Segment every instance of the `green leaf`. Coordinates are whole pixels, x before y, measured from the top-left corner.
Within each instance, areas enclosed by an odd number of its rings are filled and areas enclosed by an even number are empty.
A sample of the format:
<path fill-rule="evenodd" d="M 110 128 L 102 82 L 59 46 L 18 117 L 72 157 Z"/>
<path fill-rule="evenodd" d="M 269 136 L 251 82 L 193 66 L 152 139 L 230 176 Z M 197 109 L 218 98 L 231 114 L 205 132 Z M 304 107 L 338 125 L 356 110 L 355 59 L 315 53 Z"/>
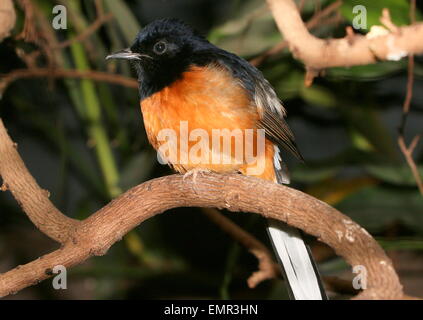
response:
<path fill-rule="evenodd" d="M 331 68 L 327 70 L 327 77 L 332 78 L 342 78 L 347 79 L 368 81 L 372 80 L 376 80 L 404 69 L 406 65 L 406 60 L 402 60 L 397 62 L 390 61 L 380 62 L 376 64 L 371 64 L 362 66 L 342 67 L 337 67 Z"/>
<path fill-rule="evenodd" d="M 303 99 L 310 104 L 319 106 L 327 108 L 331 108 L 336 106 L 337 102 L 335 95 L 329 90 L 323 87 L 318 85 L 314 85 L 310 87 L 306 87 L 303 85 L 301 91 L 300 89 L 300 94 Z"/>
<path fill-rule="evenodd" d="M 132 156 L 131 160 L 129 162 L 122 170 L 119 185 L 121 189 L 126 190 L 139 184 L 146 180 L 151 174 L 156 161 L 155 156 L 157 154 L 149 149 L 145 150 Z"/>
<path fill-rule="evenodd" d="M 414 178 L 410 168 L 407 166 L 387 166 L 373 165 L 369 165 L 365 167 L 369 174 L 385 182 L 398 185 L 409 186 L 416 186 L 416 182 Z M 419 166 L 418 169 L 421 176 L 423 176 L 423 166 Z"/>
<path fill-rule="evenodd" d="M 353 145 L 358 149 L 367 152 L 374 151 L 374 147 L 372 145 L 368 140 L 368 139 L 358 132 L 357 130 L 351 129 L 351 138 Z"/>
<path fill-rule="evenodd" d="M 381 246 L 386 250 L 423 250 L 423 240 L 419 239 L 395 239 L 377 238 L 378 241 Z"/>
<path fill-rule="evenodd" d="M 241 56 L 255 56 L 272 47 L 282 41 L 280 34 L 275 27 L 271 14 L 268 14 L 257 18 L 251 21 L 241 29 L 235 28 L 230 24 L 224 26 L 214 31 L 211 38 L 212 42 L 228 51 L 233 52 Z"/>
<path fill-rule="evenodd" d="M 108 11 L 112 12 L 118 24 L 120 29 L 124 36 L 127 43 L 132 43 L 135 38 L 137 34 L 141 29 L 141 27 L 133 14 L 124 1 L 118 0 L 105 0 L 105 3 L 108 9 Z"/>
<path fill-rule="evenodd" d="M 399 222 L 419 234 L 423 234 L 423 198 L 417 190 L 401 190 L 397 188 L 391 188 L 383 186 L 372 186 L 361 190 L 342 201 L 337 207 L 340 211 L 349 216 L 355 221 L 367 229 L 371 232 L 379 232 L 394 222 Z"/>
<path fill-rule="evenodd" d="M 233 18 L 225 23 L 215 28 L 210 32 L 208 37 L 211 42 L 224 49 L 242 56 L 253 56 L 259 54 L 269 48 L 282 41 L 281 36 L 275 25 L 274 20 L 265 3 L 255 0 L 243 1 L 233 13 Z"/>
<path fill-rule="evenodd" d="M 80 88 L 84 104 L 84 109 L 85 111 L 83 115 L 84 119 L 88 124 L 87 126 L 88 134 L 95 144 L 95 151 L 107 188 L 109 194 L 112 198 L 122 193 L 118 186 L 119 174 L 116 162 L 110 143 L 106 129 L 103 125 L 101 117 L 101 108 L 94 81 L 87 79 L 82 79 L 80 82 Z M 72 54 L 77 69 L 83 71 L 89 70 L 89 63 L 83 47 L 80 43 L 76 42 L 71 45 Z"/>
<path fill-rule="evenodd" d="M 382 120 L 380 112 L 372 105 L 366 104 L 365 99 L 361 99 L 360 105 L 354 104 L 350 104 L 350 100 L 344 100 L 343 104 L 339 106 L 351 126 L 351 128 L 358 132 L 361 136 L 365 138 L 368 144 L 372 146 L 376 152 L 384 155 L 388 159 L 392 161 L 397 161 L 399 158 L 397 147 Z"/>
<path fill-rule="evenodd" d="M 315 183 L 332 177 L 336 175 L 340 168 L 338 167 L 324 167 L 320 168 L 312 167 L 300 166 L 296 166 L 291 172 L 292 181 L 304 183 Z"/>
<path fill-rule="evenodd" d="M 273 69 L 266 69 L 265 76 L 270 82 L 274 87 L 279 97 L 281 97 L 285 100 L 296 98 L 300 95 L 300 91 L 302 90 L 304 78 L 303 73 L 297 70 L 289 70 L 289 65 L 286 63 L 281 63 L 276 67 L 271 68 Z"/>

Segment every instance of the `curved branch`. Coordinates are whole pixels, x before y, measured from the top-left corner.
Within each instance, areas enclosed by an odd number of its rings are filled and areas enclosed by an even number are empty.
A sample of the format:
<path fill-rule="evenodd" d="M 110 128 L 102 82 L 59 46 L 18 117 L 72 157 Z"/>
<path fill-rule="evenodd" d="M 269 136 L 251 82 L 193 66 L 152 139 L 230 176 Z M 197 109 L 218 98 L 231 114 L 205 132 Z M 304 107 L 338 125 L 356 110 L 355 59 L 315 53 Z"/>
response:
<path fill-rule="evenodd" d="M 0 175 L 3 179 L 2 191 L 10 190 L 14 197 L 33 223 L 44 233 L 51 238 L 61 243 L 65 242 L 71 230 L 76 227 L 79 221 L 66 217 L 48 200 L 48 192 L 40 187 L 30 173 L 16 150 L 17 144 L 12 142 L 0 118 Z"/>
<path fill-rule="evenodd" d="M 291 51 L 295 57 L 303 61 L 308 68 L 320 70 L 325 68 L 341 66 L 344 67 L 375 63 L 380 60 L 397 60 L 410 54 L 416 54 L 423 53 L 423 41 L 416 41 L 416 39 L 423 39 L 423 23 L 417 23 L 412 25 L 397 28 L 397 32 L 388 32 L 382 35 L 373 37 L 370 33 L 365 36 L 354 34 L 349 34 L 345 38 L 337 39 L 320 39 L 310 34 L 301 18 L 300 14 L 293 0 L 266 0 L 269 6 L 279 29 L 288 43 Z"/>
<path fill-rule="evenodd" d="M 150 217 L 176 207 L 212 207 L 225 208 L 234 212 L 254 212 L 269 218 L 281 220 L 310 234 L 329 245 L 352 266 L 361 265 L 367 269 L 367 288 L 357 297 L 368 299 L 394 299 L 403 297 L 402 287 L 390 260 L 374 239 L 368 233 L 349 218 L 328 205 L 300 191 L 258 179 L 235 174 L 222 175 L 211 173 L 196 177 L 195 183 L 190 179 L 183 179 L 183 175 L 173 175 L 151 180 L 131 189 L 80 223 L 73 231 L 70 238 L 63 247 L 34 261 L 5 273 L 0 276 L 0 296 L 15 292 L 49 277 L 54 266 L 59 264 L 70 267 L 80 263 L 94 255 L 104 255 L 113 243 L 118 241 L 129 231 Z M 255 194 L 263 194 L 258 199 Z M 250 190 L 255 190 L 253 195 Z"/>
<path fill-rule="evenodd" d="M 64 216 L 50 203 L 45 201 L 41 190 L 28 172 L 15 150 L 11 152 L 7 149 L 13 149 L 13 142 L 7 137 L 8 145 L 0 144 L 0 172 L 14 195 L 37 226 L 50 236 L 64 243 L 61 248 L 36 260 L 0 275 L 0 296 L 11 294 L 51 276 L 53 267 L 60 264 L 69 267 L 81 263 L 93 255 L 104 255 L 110 247 L 132 229 L 150 217 L 176 207 L 188 207 L 225 208 L 234 212 L 254 212 L 269 218 L 281 220 L 314 236 L 330 246 L 352 266 L 360 265 L 365 267 L 367 272 L 367 288 L 356 297 L 367 299 L 392 299 L 404 297 L 401 284 L 390 260 L 374 239 L 362 228 L 349 218 L 327 204 L 300 191 L 259 179 L 235 174 L 222 175 L 213 173 L 197 176 L 195 182 L 180 175 L 173 175 L 151 180 L 129 190 L 83 221 L 77 222 Z M 0 139 L 5 139 L 6 134 L 2 125 L 0 131 Z M 34 214 L 40 207 L 46 209 L 41 216 Z M 59 230 L 68 236 L 58 237 Z"/>

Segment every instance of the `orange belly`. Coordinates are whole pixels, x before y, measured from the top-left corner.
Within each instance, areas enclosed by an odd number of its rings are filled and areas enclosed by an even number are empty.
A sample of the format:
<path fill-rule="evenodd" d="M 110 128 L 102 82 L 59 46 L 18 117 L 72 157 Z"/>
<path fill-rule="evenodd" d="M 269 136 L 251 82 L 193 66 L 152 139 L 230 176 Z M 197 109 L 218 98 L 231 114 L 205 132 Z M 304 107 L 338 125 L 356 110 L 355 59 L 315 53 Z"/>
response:
<path fill-rule="evenodd" d="M 148 139 L 154 148 L 169 159 L 169 164 L 177 171 L 183 173 L 196 168 L 206 169 L 218 172 L 229 172 L 238 171 L 244 174 L 257 176 L 269 180 L 275 181 L 273 162 L 274 149 L 272 143 L 266 139 L 261 154 L 257 142 L 257 123 L 259 115 L 255 106 L 248 95 L 238 82 L 234 81 L 231 75 L 224 68 L 213 66 L 207 67 L 194 67 L 188 71 L 183 73 L 182 77 L 171 85 L 145 99 L 141 103 L 141 107 Z M 218 136 L 218 130 L 222 133 L 223 128 L 238 136 L 231 138 L 230 149 L 212 148 L 212 141 L 219 141 L 221 146 L 225 139 Z M 248 162 L 245 151 L 249 147 L 253 156 L 257 158 L 257 163 Z M 245 129 L 253 130 L 253 139 L 246 139 Z M 263 170 L 252 170 L 259 162 L 264 165 Z M 200 152 L 206 148 L 207 142 L 204 136 L 208 136 L 209 153 Z M 177 141 L 165 144 L 171 136 Z M 238 151 L 241 143 L 244 152 L 242 156 Z M 192 157 L 201 153 L 202 157 Z M 188 139 L 190 135 L 193 140 Z M 200 139 L 204 144 L 200 144 Z"/>

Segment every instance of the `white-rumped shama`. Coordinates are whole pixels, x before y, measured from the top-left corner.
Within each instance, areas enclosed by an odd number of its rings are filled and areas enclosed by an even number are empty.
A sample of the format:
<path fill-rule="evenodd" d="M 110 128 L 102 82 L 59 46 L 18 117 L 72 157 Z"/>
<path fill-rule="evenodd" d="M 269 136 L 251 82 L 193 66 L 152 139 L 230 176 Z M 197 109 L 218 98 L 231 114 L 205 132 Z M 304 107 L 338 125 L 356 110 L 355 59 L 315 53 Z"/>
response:
<path fill-rule="evenodd" d="M 137 36 L 133 45 L 129 48 L 110 55 L 106 58 L 130 59 L 138 74 L 140 101 L 144 124 L 149 141 L 157 151 L 160 147 L 160 133 L 164 128 L 180 132 L 181 121 L 188 123 L 190 130 L 200 128 L 210 134 L 216 129 L 263 129 L 265 133 L 264 137 L 264 170 L 255 175 L 260 178 L 283 184 L 289 183 L 288 171 L 281 155 L 281 149 L 288 150 L 298 158 L 303 159 L 296 145 L 293 134 L 285 121 L 286 112 L 272 87 L 259 70 L 243 59 L 212 44 L 186 24 L 176 19 L 161 19 L 148 24 Z M 317 269 L 299 231 L 279 221 L 269 220 L 268 232 L 282 267 L 291 297 L 297 299 L 326 299 Z M 228 164 L 189 161 L 182 163 L 176 161 L 168 163 L 174 170 L 183 173 L 198 170 L 209 170 L 217 172 L 238 172 L 249 175 L 248 170 L 252 164 L 240 161 Z M 189 147 L 194 146 L 191 140 Z"/>

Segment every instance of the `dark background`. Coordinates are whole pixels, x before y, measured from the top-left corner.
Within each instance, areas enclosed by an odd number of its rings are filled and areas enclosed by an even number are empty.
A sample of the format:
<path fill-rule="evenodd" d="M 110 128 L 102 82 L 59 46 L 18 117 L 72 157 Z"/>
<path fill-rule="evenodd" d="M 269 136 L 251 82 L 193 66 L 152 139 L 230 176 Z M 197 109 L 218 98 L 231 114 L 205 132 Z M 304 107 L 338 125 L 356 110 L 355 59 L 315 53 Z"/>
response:
<path fill-rule="evenodd" d="M 304 87 L 304 67 L 287 50 L 265 60 L 259 67 L 275 88 L 288 111 L 288 121 L 296 136 L 297 142 L 306 160 L 305 165 L 288 158 L 294 187 L 313 195 L 334 206 L 366 228 L 387 251 L 399 272 L 407 294 L 423 296 L 423 199 L 396 143 L 407 79 L 407 60 L 358 67 L 329 69 L 308 88 Z M 89 80 L 34 78 L 12 82 L 1 94 L 0 115 L 30 171 L 42 187 L 50 191 L 53 203 L 68 216 L 83 219 L 127 189 L 149 179 L 172 173 L 168 168 L 157 163 L 155 154 L 147 142 L 140 115 L 137 90 Z M 179 208 L 148 220 L 111 248 L 106 256 L 93 258 L 69 271 L 68 290 L 53 290 L 50 279 L 7 298 L 36 299 L 221 298 L 286 299 L 282 279 L 266 281 L 254 289 L 247 288 L 246 279 L 257 268 L 255 258 L 214 224 L 198 209 Z M 156 18 L 177 17 L 188 22 L 205 34 L 214 43 L 247 59 L 258 57 L 282 40 L 264 1 L 182 0 L 165 1 L 149 0 L 103 0 L 104 10 L 115 17 L 83 42 L 78 41 L 61 50 L 51 50 L 51 36 L 59 42 L 71 39 L 82 32 L 96 19 L 95 1 L 32 1 L 37 11 L 33 27 L 37 35 L 33 42 L 18 38 L 24 23 L 24 12 L 17 3 L 18 22 L 11 36 L 0 43 L 0 73 L 5 74 L 19 68 L 27 68 L 19 52 L 31 53 L 43 48 L 35 63 L 42 68 L 87 69 L 134 76 L 127 63 L 103 61 L 106 54 L 128 46 L 142 26 Z M 7 191 L 0 194 L 0 273 L 56 249 L 57 245 L 33 226 Z M 407 0 L 343 1 L 339 10 L 321 21 L 312 33 L 321 37 L 343 36 L 353 17 L 352 6 L 362 4 L 368 8 L 368 27 L 377 23 L 382 7 L 390 8 L 394 22 L 400 25 L 410 24 Z M 423 66 L 421 57 L 416 56 L 414 94 L 406 130 L 406 142 L 423 131 Z M 350 268 L 328 248 L 310 239 L 323 276 L 352 277 Z M 225 214 L 268 245 L 264 220 L 253 214 Z M 51 28 L 52 6 L 63 3 L 68 9 L 68 29 L 55 31 Z M 307 0 L 302 10 L 303 19 L 307 20 L 332 2 Z M 415 150 L 415 158 L 422 174 L 423 143 Z M 331 297 L 349 297 L 332 292 Z M 417 20 L 421 20 L 421 11 L 417 11 Z"/>

